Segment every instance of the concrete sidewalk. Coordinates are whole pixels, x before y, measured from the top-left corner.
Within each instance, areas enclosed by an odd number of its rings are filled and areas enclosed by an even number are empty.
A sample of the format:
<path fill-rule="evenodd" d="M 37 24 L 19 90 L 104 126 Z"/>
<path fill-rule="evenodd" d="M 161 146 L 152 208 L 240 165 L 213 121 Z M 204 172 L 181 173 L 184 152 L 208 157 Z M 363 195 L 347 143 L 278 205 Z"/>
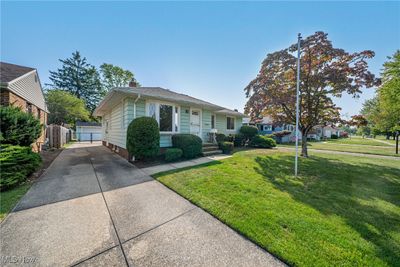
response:
<path fill-rule="evenodd" d="M 150 167 L 142 168 L 140 169 L 146 173 L 146 174 L 151 175 L 161 172 L 177 169 L 188 167 L 190 167 L 202 164 L 220 160 L 232 157 L 231 155 L 214 155 L 216 156 L 202 157 L 198 158 L 174 163 L 164 164 L 159 165 Z"/>
<path fill-rule="evenodd" d="M 30 265 L 45 266 L 68 266 L 73 265 L 94 266 L 282 266 L 281 262 L 265 251 L 242 237 L 225 225 L 153 179 L 148 174 L 137 168 L 102 146 L 75 144 L 62 152 L 37 183 L 35 183 L 14 210 L 0 225 L 2 265 L 14 265 L 30 259 Z"/>

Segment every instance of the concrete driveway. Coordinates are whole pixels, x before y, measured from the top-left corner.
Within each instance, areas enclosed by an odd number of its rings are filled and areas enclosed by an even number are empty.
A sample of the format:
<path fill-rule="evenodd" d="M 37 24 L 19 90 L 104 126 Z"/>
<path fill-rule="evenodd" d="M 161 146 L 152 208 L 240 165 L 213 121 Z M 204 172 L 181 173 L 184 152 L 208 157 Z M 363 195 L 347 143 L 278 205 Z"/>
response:
<path fill-rule="evenodd" d="M 69 266 L 73 265 L 94 266 L 276 266 L 283 265 L 280 261 L 239 235 L 228 227 L 150 177 L 142 171 L 100 145 L 76 144 L 62 152 L 40 179 L 32 187 L 9 216 L 1 223 L 1 265 L 27 264 L 41 266 Z"/>

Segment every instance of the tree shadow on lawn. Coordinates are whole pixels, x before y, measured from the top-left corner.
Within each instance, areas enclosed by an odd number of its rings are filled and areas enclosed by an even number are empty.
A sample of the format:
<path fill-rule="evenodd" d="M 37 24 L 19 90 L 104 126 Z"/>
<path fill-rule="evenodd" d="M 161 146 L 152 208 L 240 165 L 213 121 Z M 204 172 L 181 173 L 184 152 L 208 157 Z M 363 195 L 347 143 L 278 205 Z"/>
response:
<path fill-rule="evenodd" d="M 400 206 L 400 169 L 365 163 L 350 164 L 339 160 L 322 158 L 317 156 L 313 156 L 307 159 L 301 159 L 300 166 L 300 174 L 297 178 L 293 176 L 293 155 L 275 157 L 256 157 L 255 161 L 259 166 L 254 169 L 269 180 L 277 189 L 289 193 L 294 199 L 310 206 L 327 215 L 334 214 L 342 218 L 367 241 L 372 242 L 375 246 L 376 255 L 390 265 L 395 266 L 400 263 L 400 243 L 389 236 L 390 232 L 400 232 L 400 217 L 389 209 L 391 205 Z M 373 201 L 375 205 L 365 204 L 367 201 Z M 382 209 L 380 205 L 388 205 Z M 382 200 L 389 203 L 382 204 Z"/>

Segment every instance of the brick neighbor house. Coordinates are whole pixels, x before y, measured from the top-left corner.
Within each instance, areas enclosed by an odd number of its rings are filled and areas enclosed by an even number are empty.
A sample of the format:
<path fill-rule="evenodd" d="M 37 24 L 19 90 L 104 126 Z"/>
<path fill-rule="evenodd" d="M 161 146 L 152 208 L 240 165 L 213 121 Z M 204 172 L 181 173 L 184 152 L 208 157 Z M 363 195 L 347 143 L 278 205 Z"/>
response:
<path fill-rule="evenodd" d="M 30 113 L 35 117 L 38 118 L 43 126 L 43 131 L 41 135 L 32 146 L 34 151 L 40 151 L 42 146 L 45 141 L 45 128 L 47 121 L 48 112 L 43 92 L 37 71 L 36 69 L 18 65 L 0 62 L 0 105 L 11 105 L 19 107 L 24 111 Z"/>

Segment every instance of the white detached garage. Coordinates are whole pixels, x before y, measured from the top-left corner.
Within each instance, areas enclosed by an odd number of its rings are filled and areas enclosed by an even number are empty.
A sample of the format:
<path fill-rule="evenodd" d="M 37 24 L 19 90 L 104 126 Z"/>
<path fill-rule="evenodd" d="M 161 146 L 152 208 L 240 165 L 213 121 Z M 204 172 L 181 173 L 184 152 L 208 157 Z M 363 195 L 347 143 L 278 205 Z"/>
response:
<path fill-rule="evenodd" d="M 102 127 L 100 123 L 94 122 L 87 122 L 77 121 L 76 124 L 76 139 L 79 141 L 101 141 L 102 139 Z"/>

